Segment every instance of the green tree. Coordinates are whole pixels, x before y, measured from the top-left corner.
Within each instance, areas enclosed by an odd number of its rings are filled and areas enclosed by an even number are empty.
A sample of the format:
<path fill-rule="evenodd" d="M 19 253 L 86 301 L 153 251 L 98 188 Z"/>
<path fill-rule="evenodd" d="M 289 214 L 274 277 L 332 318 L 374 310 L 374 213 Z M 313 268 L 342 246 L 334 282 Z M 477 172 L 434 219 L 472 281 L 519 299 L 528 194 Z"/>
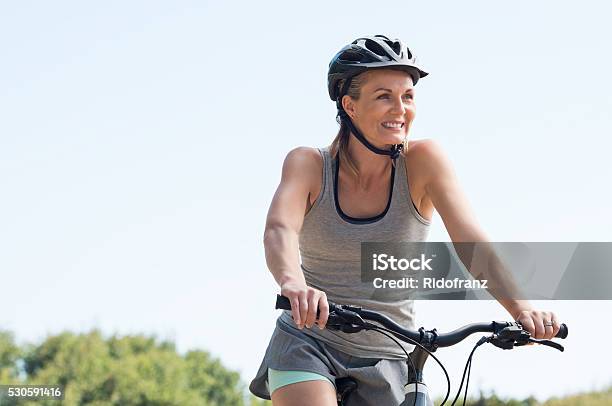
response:
<path fill-rule="evenodd" d="M 605 406 L 612 405 L 612 386 L 611 386 L 605 390 L 601 391 L 568 396 L 562 399 L 554 398 L 543 403 L 542 406 Z"/>
<path fill-rule="evenodd" d="M 5 384 L 16 383 L 18 380 L 18 366 L 17 368 L 18 361 L 21 357 L 21 349 L 15 344 L 13 335 L 9 332 L 0 330 L 0 382 Z"/>
<path fill-rule="evenodd" d="M 61 404 L 67 406 L 87 405 L 98 406 L 118 405 L 141 406 L 199 405 L 206 406 L 245 405 L 245 392 L 238 373 L 226 369 L 219 361 L 203 351 L 190 351 L 184 357 L 178 354 L 173 343 L 159 342 L 154 338 L 142 336 L 112 337 L 107 340 L 96 330 L 89 333 L 77 335 L 69 332 L 49 337 L 40 345 L 30 346 L 20 351 L 12 342 L 12 336 L 5 334 L 0 337 L 0 371 L 5 371 L 1 383 L 8 383 L 9 378 L 14 378 L 12 383 L 59 385 L 65 388 L 65 399 Z M 58 401 L 13 400 L 3 401 L 2 406 L 58 405 Z M 18 380 L 18 360 L 22 355 L 24 379 Z"/>

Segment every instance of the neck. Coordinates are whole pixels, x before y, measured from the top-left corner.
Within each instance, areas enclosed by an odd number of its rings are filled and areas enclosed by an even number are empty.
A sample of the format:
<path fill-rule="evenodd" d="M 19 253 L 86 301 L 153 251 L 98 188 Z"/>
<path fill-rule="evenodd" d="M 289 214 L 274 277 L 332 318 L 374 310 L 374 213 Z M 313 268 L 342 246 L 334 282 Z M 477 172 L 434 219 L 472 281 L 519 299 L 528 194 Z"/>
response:
<path fill-rule="evenodd" d="M 351 134 L 348 143 L 348 151 L 353 159 L 362 179 L 366 179 L 380 176 L 388 171 L 392 163 L 391 157 L 377 154 L 371 151 Z M 391 146 L 376 146 L 380 148 L 389 149 Z"/>

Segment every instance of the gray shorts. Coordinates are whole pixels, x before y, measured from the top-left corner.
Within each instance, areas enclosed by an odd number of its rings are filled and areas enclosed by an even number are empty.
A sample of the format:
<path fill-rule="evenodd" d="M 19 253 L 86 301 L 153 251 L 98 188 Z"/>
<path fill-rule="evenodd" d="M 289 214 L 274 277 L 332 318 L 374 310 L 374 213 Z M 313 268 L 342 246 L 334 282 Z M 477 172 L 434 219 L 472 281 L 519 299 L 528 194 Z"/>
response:
<path fill-rule="evenodd" d="M 249 389 L 256 396 L 266 399 L 270 399 L 270 394 L 267 386 L 268 368 L 283 371 L 306 371 L 316 373 L 328 378 L 333 383 L 337 378 L 352 377 L 358 384 L 357 389 L 352 392 L 346 405 L 361 405 L 366 406 L 373 405 L 397 406 L 407 400 L 404 389 L 408 379 L 408 367 L 405 360 L 354 357 L 338 350 L 305 334 L 298 329 L 285 323 L 279 318 L 264 357 L 256 376 L 250 384 Z"/>

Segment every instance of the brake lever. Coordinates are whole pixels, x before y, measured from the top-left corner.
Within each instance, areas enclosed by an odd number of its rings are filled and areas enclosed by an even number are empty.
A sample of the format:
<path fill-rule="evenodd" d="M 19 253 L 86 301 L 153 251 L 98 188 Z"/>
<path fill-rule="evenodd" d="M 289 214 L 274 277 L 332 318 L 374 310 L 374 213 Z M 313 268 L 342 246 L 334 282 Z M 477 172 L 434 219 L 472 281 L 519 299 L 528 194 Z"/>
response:
<path fill-rule="evenodd" d="M 527 332 L 527 336 L 523 335 L 515 344 L 515 346 L 523 346 L 529 343 L 534 343 L 543 345 L 551 347 L 556 349 L 564 353 L 564 347 L 560 344 L 556 342 L 550 340 L 542 339 L 538 339 L 532 338 Z M 522 329 L 521 324 L 517 322 L 516 325 Z"/>
<path fill-rule="evenodd" d="M 554 348 L 562 352 L 564 352 L 564 347 L 560 344 L 556 342 L 544 339 L 538 339 L 532 338 L 530 337 L 528 341 L 532 343 L 540 344 Z"/>

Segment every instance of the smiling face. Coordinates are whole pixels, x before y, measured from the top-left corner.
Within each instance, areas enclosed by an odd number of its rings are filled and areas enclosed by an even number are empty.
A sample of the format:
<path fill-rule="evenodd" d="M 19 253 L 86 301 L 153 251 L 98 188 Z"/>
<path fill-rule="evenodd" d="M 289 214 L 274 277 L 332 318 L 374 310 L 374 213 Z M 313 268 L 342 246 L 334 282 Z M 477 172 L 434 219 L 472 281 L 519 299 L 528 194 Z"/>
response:
<path fill-rule="evenodd" d="M 402 143 L 408 134 L 410 126 L 415 116 L 415 111 L 413 81 L 410 75 L 403 71 L 387 69 L 367 71 L 360 90 L 359 98 L 355 99 L 349 96 L 344 96 L 342 100 L 343 107 L 355 125 L 370 143 L 380 148 L 390 145 Z"/>

